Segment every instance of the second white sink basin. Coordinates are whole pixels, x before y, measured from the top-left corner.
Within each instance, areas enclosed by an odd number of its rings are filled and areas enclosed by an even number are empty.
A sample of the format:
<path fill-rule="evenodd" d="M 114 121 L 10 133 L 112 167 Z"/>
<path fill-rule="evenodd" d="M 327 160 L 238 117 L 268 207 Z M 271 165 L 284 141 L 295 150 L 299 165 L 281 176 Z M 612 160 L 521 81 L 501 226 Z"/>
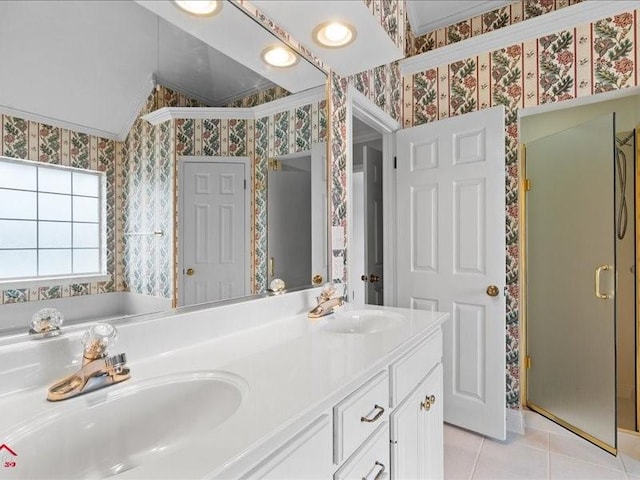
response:
<path fill-rule="evenodd" d="M 372 334 L 399 327 L 404 323 L 405 317 L 397 313 L 382 310 L 368 309 L 360 310 L 337 310 L 335 314 L 326 318 L 326 324 L 322 327 L 326 331 L 335 333 L 352 334 Z"/>
<path fill-rule="evenodd" d="M 20 466 L 15 473 L 21 478 L 105 478 L 132 469 L 149 461 L 159 454 L 165 454 L 202 433 L 214 429 L 233 415 L 241 405 L 248 390 L 247 384 L 240 378 L 224 372 L 189 372 L 182 375 L 172 375 L 129 384 L 117 389 L 111 387 L 71 399 L 55 406 L 44 416 L 23 425 L 8 443 L 19 453 Z"/>

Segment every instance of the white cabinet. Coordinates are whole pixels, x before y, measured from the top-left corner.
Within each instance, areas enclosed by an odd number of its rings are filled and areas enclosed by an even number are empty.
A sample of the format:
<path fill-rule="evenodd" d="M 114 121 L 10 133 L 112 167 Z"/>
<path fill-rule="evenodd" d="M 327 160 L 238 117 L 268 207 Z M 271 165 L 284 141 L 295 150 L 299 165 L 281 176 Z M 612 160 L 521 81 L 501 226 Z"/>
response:
<path fill-rule="evenodd" d="M 443 416 L 442 332 L 439 327 L 418 344 L 398 350 L 395 355 L 379 365 L 377 372 L 335 398 L 314 415 L 316 419 L 305 426 L 297 426 L 291 434 L 281 437 L 281 446 L 264 457 L 257 461 L 257 465 L 245 474 L 232 478 L 283 480 L 321 479 L 346 480 L 356 479 L 377 480 L 387 479 L 404 480 L 443 479 Z"/>
<path fill-rule="evenodd" d="M 333 470 L 332 459 L 332 424 L 330 416 L 325 414 L 320 417 L 288 441 L 253 469 L 241 478 L 246 479 L 282 480 L 286 479 L 307 480 L 317 480 L 330 478 Z"/>
<path fill-rule="evenodd" d="M 390 415 L 391 435 L 391 480 L 428 479 L 443 479 L 443 443 L 442 366 L 439 362 L 425 379 L 399 404 Z"/>

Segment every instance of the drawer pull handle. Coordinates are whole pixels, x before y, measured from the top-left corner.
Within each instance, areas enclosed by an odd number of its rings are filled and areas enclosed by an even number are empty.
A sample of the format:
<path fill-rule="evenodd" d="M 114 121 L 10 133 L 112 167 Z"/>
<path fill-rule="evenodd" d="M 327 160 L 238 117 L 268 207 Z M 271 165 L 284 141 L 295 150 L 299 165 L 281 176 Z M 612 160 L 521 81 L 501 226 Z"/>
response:
<path fill-rule="evenodd" d="M 384 409 L 384 408 L 376 404 L 374 407 L 374 411 L 378 409 L 378 413 L 374 414 L 376 415 L 371 418 L 364 417 L 361 417 L 361 422 L 369 422 L 369 423 L 377 421 L 383 414 L 385 410 Z"/>
<path fill-rule="evenodd" d="M 376 461 L 372 470 L 370 473 L 374 471 L 376 467 L 380 467 L 379 471 L 373 479 L 374 480 L 380 480 L 385 477 L 384 476 L 386 468 L 385 465 L 377 461 Z M 370 476 L 368 473 L 366 477 L 362 477 L 362 480 L 369 480 Z"/>
<path fill-rule="evenodd" d="M 427 394 L 424 401 L 420 404 L 421 408 L 427 411 L 429 411 L 431 407 L 436 401 L 436 397 L 433 395 L 428 396 Z"/>

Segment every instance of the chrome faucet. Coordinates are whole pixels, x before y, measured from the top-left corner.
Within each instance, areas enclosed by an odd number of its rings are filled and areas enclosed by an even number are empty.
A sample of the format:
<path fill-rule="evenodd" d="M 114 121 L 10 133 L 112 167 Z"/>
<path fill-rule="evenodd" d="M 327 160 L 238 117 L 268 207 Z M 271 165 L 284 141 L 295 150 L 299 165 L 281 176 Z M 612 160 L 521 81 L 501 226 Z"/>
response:
<path fill-rule="evenodd" d="M 344 303 L 344 296 L 334 296 L 336 292 L 335 286 L 329 283 L 326 283 L 320 295 L 317 299 L 318 305 L 311 310 L 308 314 L 308 318 L 319 318 L 334 313 L 335 309 L 343 305 Z"/>
<path fill-rule="evenodd" d="M 100 323 L 93 326 L 83 334 L 82 341 L 84 348 L 82 366 L 78 371 L 53 384 L 48 390 L 47 401 L 60 401 L 124 381 L 130 378 L 130 370 L 126 365 L 126 355 L 123 353 L 108 357 L 107 348 L 114 343 L 117 337 L 116 328 L 108 324 Z"/>

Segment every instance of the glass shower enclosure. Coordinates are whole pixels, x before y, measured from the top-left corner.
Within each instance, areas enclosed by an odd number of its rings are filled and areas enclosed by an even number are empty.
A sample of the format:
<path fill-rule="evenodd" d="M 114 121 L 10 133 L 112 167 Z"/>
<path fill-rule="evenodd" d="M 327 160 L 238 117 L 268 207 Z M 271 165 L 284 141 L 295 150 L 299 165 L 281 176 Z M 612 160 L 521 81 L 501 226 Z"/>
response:
<path fill-rule="evenodd" d="M 614 454 L 617 448 L 616 395 L 616 250 L 615 153 L 615 114 L 611 113 L 529 143 L 526 147 L 526 175 L 530 188 L 526 193 L 526 293 L 527 351 L 530 361 L 527 371 L 527 406 Z"/>

